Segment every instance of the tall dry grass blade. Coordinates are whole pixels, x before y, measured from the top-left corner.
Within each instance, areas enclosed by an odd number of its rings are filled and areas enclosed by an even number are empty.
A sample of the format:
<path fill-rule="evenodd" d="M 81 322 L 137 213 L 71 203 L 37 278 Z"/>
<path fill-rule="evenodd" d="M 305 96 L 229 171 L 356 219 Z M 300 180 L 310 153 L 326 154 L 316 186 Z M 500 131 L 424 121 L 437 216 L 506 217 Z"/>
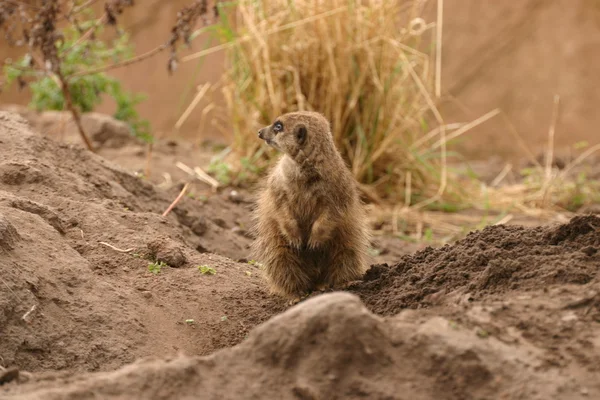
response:
<path fill-rule="evenodd" d="M 579 165 L 593 154 L 600 151 L 600 143 L 593 146 L 588 149 L 581 154 L 574 160 L 567 165 L 561 172 L 559 176 L 564 179 L 568 176 L 575 167 Z"/>
<path fill-rule="evenodd" d="M 175 125 L 175 130 L 179 130 L 183 124 L 191 114 L 195 108 L 205 95 L 210 87 L 210 83 L 206 83 L 206 84 L 198 86 L 196 95 L 192 101 L 177 121 Z"/>
<path fill-rule="evenodd" d="M 504 168 L 501 171 L 493 180 L 490 184 L 491 187 L 497 187 L 508 174 L 512 169 L 512 164 L 506 164 Z"/>
<path fill-rule="evenodd" d="M 435 91 L 436 97 L 439 98 L 441 97 L 441 81 L 442 41 L 443 15 L 443 7 L 444 3 L 443 0 L 437 0 L 437 13 L 436 36 L 436 70 Z"/>
<path fill-rule="evenodd" d="M 446 141 L 447 142 L 460 136 L 481 124 L 492 118 L 500 113 L 500 109 L 496 109 L 491 111 L 471 122 L 466 124 L 451 134 L 447 136 Z M 440 139 L 431 146 L 431 148 L 436 149 L 442 145 L 442 139 Z"/>
<path fill-rule="evenodd" d="M 557 93 L 554 96 L 552 116 L 551 123 L 549 128 L 548 135 L 547 151 L 545 157 L 545 173 L 546 179 L 550 179 L 552 175 L 552 164 L 554 160 L 554 151 L 555 135 L 556 125 L 558 117 L 558 112 L 560 97 Z"/>

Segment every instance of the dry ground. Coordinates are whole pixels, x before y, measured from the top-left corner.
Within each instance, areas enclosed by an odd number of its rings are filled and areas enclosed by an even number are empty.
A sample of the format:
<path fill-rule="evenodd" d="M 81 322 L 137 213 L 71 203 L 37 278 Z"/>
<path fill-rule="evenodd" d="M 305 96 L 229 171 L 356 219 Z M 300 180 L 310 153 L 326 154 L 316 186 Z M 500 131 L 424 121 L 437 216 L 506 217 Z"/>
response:
<path fill-rule="evenodd" d="M 475 232 L 455 244 L 437 248 L 410 245 L 385 237 L 373 245 L 382 251 L 362 281 L 354 283 L 346 292 L 319 294 L 290 309 L 266 291 L 259 266 L 248 261 L 250 195 L 197 190 L 195 198 L 186 197 L 167 217 L 160 216 L 180 190 L 177 185 L 165 191 L 153 184 L 163 180 L 159 173 L 145 180 L 130 173 L 144 163 L 139 145 L 106 142 L 99 155 L 37 135 L 19 116 L 2 112 L 0 118 L 0 288 L 0 362 L 5 369 L 0 375 L 0 399 L 170 399 L 174 398 L 393 399 L 548 399 L 599 398 L 600 392 L 600 279 L 600 217 L 592 215 L 579 216 L 566 224 L 541 227 L 496 226 Z M 175 158 L 191 166 L 200 164 L 193 150 L 171 142 L 156 147 L 152 171 L 168 171 L 175 177 L 180 171 L 172 165 Z M 168 264 L 155 274 L 147 266 L 158 258 Z M 202 274 L 197 266 L 213 267 L 215 274 Z"/>

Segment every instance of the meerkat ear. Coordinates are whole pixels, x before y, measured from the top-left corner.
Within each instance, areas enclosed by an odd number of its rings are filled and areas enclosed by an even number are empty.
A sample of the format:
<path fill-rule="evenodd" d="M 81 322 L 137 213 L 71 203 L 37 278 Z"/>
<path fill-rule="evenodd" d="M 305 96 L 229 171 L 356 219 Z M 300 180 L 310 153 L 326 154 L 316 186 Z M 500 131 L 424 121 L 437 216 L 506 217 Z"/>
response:
<path fill-rule="evenodd" d="M 305 125 L 303 124 L 299 124 L 294 127 L 294 134 L 298 143 L 302 144 L 305 142 L 307 134 L 307 129 Z"/>

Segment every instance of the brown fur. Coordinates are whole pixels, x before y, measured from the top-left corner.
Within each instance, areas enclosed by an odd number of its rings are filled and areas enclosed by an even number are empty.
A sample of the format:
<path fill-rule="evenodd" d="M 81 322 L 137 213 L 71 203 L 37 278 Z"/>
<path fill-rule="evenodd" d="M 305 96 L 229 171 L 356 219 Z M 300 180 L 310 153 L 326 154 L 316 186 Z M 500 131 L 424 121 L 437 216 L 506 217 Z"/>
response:
<path fill-rule="evenodd" d="M 365 212 L 359 197 L 356 183 L 335 146 L 328 121 L 323 115 L 313 112 L 296 112 L 282 115 L 271 125 L 259 130 L 259 137 L 284 154 L 264 181 L 257 200 L 257 208 L 254 214 L 256 239 L 253 244 L 253 252 L 256 259 L 264 265 L 266 274 L 273 292 L 295 300 L 312 290 L 339 287 L 349 281 L 361 278 L 367 266 L 367 251 L 370 240 Z M 281 123 L 282 129 L 277 131 Z"/>

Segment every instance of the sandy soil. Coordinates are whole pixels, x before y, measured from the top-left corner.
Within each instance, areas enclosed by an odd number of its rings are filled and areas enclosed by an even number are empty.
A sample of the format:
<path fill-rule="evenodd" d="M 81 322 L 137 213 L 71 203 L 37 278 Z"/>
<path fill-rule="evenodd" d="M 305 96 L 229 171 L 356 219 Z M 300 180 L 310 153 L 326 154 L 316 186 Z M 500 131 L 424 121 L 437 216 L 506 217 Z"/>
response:
<path fill-rule="evenodd" d="M 0 287 L 0 399 L 138 399 L 209 398 L 356 399 L 495 399 L 583 399 L 600 397 L 600 279 L 600 216 L 580 215 L 566 224 L 541 227 L 495 226 L 473 233 L 457 243 L 439 248 L 416 248 L 388 237 L 373 245 L 383 250 L 363 279 L 342 292 L 317 294 L 291 308 L 267 292 L 259 266 L 248 261 L 247 222 L 252 199 L 247 192 L 232 196 L 229 190 L 194 198 L 187 197 L 166 217 L 160 216 L 181 188 L 177 184 L 166 191 L 155 185 L 163 179 L 159 173 L 144 180 L 131 173 L 144 163 L 138 145 L 106 146 L 94 155 L 71 143 L 60 143 L 36 134 L 20 117 L 2 112 L 0 116 Z M 177 159 L 191 166 L 200 163 L 193 150 L 166 143 L 157 147 L 154 170 L 179 174 L 168 154 L 179 151 Z M 150 262 L 166 262 L 158 274 L 148 270 Z M 216 274 L 203 274 L 198 266 L 209 266 Z"/>

